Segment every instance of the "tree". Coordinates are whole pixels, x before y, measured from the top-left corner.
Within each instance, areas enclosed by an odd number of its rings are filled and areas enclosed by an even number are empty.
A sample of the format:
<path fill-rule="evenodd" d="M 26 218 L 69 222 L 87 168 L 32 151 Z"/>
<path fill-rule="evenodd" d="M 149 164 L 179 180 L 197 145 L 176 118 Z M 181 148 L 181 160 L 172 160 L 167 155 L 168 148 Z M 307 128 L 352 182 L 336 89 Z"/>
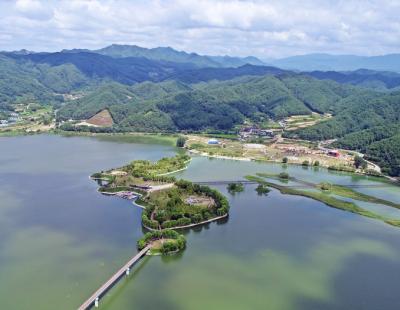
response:
<path fill-rule="evenodd" d="M 286 163 L 284 164 L 288 163 L 288 159 L 289 158 L 285 157 L 282 159 L 282 163 Z"/>
<path fill-rule="evenodd" d="M 182 136 L 179 136 L 177 140 L 176 145 L 178 147 L 184 147 L 186 140 L 186 138 Z"/>
<path fill-rule="evenodd" d="M 242 183 L 232 183 L 228 184 L 227 188 L 229 192 L 229 193 L 233 194 L 235 193 L 244 191 L 244 187 Z"/>
<path fill-rule="evenodd" d="M 320 162 L 318 160 L 316 161 L 315 161 L 313 165 L 316 167 L 319 167 L 320 166 Z"/>
<path fill-rule="evenodd" d="M 331 190 L 332 186 L 330 183 L 327 183 L 325 182 L 320 184 L 320 189 L 325 191 L 330 190 Z"/>
<path fill-rule="evenodd" d="M 279 178 L 284 179 L 289 179 L 289 177 L 290 177 L 288 173 L 284 172 L 281 172 L 278 176 Z"/>
<path fill-rule="evenodd" d="M 362 169 L 366 169 L 368 167 L 368 163 L 361 157 L 362 156 L 356 155 L 354 159 L 354 165 L 357 169 L 361 168 Z"/>
<path fill-rule="evenodd" d="M 308 167 L 310 163 L 309 162 L 308 160 L 304 160 L 302 163 L 302 166 L 307 167 Z"/>

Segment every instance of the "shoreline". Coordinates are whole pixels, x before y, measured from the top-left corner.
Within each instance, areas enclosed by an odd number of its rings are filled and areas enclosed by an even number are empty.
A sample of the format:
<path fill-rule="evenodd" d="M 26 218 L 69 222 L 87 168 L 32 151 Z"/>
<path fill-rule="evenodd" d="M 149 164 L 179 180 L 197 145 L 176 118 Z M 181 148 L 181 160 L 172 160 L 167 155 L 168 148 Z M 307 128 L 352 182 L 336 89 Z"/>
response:
<path fill-rule="evenodd" d="M 187 164 L 184 168 L 169 172 L 160 174 L 156 175 L 158 176 L 163 176 L 173 174 L 178 172 L 183 171 L 187 169 L 188 169 L 188 164 L 192 161 L 192 157 L 191 159 L 185 162 L 185 164 Z"/>
<path fill-rule="evenodd" d="M 229 213 L 225 213 L 227 214 L 220 216 L 204 221 L 197 223 L 190 224 L 182 226 L 177 226 L 168 228 L 166 229 L 170 229 L 174 230 L 190 228 L 202 225 L 209 223 L 228 217 Z M 147 226 L 142 223 L 142 226 L 148 230 L 151 231 L 160 231 L 160 229 L 154 229 Z M 142 208 L 144 207 L 139 206 Z"/>
<path fill-rule="evenodd" d="M 232 160 L 241 161 L 252 162 L 269 163 L 287 165 L 291 165 L 303 167 L 301 163 L 290 163 L 292 162 L 285 163 L 275 160 L 266 160 L 256 159 L 249 157 L 234 157 L 218 155 L 211 155 L 208 153 L 195 150 L 191 150 L 187 149 L 188 153 L 194 154 L 205 157 L 220 159 Z M 364 173 L 356 171 L 353 172 L 349 171 L 334 170 L 330 170 L 331 171 L 341 172 L 344 173 L 348 173 L 362 176 L 379 178 L 381 179 L 385 179 L 385 181 L 389 181 L 389 183 L 394 185 L 400 186 L 400 180 L 390 176 L 382 174 L 383 175 L 377 176 L 371 175 Z M 329 168 L 329 166 L 322 165 L 316 166 L 308 165 L 310 166 L 303 166 L 306 168 L 323 168 L 329 170 Z"/>
<path fill-rule="evenodd" d="M 198 150 L 191 150 L 187 149 L 188 152 L 194 154 L 205 157 L 215 158 L 220 159 L 234 160 L 239 161 L 255 161 L 255 159 L 247 157 L 238 157 L 219 155 L 210 155 L 209 153 L 197 151 Z"/>
<path fill-rule="evenodd" d="M 0 132 L 0 137 L 9 137 L 33 135 L 42 134 L 51 134 L 65 136 L 81 136 L 92 137 L 100 136 L 108 137 L 117 136 L 136 137 L 134 136 L 140 137 L 169 138 L 177 138 L 180 133 L 163 133 L 141 132 L 126 132 L 104 133 L 100 132 L 96 133 L 80 131 L 65 131 L 58 129 L 50 129 L 52 130 L 37 132 L 30 132 L 10 131 Z M 212 158 L 233 160 L 240 161 L 253 161 L 273 163 L 279 164 L 281 162 L 274 160 L 260 159 L 256 159 L 249 157 L 238 157 L 218 155 L 211 155 L 207 153 L 194 150 L 185 149 L 190 153 L 195 154 L 201 156 Z M 383 174 L 380 176 L 375 176 L 364 173 L 358 172 L 348 172 L 360 175 L 367 176 L 371 176 L 385 179 L 396 185 L 400 185 L 400 178 L 392 177 L 388 175 Z M 292 165 L 302 166 L 302 163 L 285 163 Z M 321 165 L 317 167 L 328 168 L 328 166 Z M 358 152 L 353 150 L 343 150 L 350 152 Z M 311 142 L 306 140 L 293 140 L 298 141 Z M 167 174 L 171 174 L 180 171 L 175 171 L 174 172 L 170 172 Z M 379 166 L 371 162 L 375 166 Z"/>

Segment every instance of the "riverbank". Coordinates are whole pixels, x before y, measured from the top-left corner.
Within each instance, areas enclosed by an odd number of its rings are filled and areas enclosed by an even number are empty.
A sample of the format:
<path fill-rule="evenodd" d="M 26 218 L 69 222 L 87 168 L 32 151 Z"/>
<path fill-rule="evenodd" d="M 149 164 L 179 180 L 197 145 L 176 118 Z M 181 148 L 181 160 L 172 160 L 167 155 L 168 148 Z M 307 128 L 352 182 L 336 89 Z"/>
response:
<path fill-rule="evenodd" d="M 185 162 L 186 166 L 184 168 L 178 169 L 174 171 L 169 172 L 160 174 L 157 175 L 159 176 L 164 176 L 172 174 L 186 170 L 188 168 L 188 164 L 190 163 L 192 159 L 191 158 Z"/>
<path fill-rule="evenodd" d="M 198 155 L 211 158 L 223 159 L 241 161 L 251 161 L 255 159 L 243 157 L 237 157 L 218 155 L 212 155 L 208 153 L 204 152 L 196 151 L 198 150 L 193 150 L 189 149 L 188 151 L 189 153 Z"/>

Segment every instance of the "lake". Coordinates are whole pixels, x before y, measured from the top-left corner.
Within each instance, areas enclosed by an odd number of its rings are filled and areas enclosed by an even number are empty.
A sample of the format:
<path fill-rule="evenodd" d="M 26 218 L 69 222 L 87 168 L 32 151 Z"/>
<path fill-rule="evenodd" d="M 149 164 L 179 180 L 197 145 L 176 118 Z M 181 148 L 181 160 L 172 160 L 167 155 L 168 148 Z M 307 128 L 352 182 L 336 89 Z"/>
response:
<path fill-rule="evenodd" d="M 288 309 L 400 309 L 400 300 L 397 289 L 400 285 L 400 229 L 361 216 L 330 208 L 319 202 L 302 197 L 282 195 L 274 189 L 266 196 L 258 196 L 253 185 L 247 185 L 244 192 L 231 196 L 224 186 L 217 186 L 230 200 L 232 210 L 228 219 L 184 232 L 187 238 L 187 249 L 175 257 L 146 257 L 135 266 L 130 277 L 124 279 L 100 301 L 101 309 Z M 162 140 L 127 137 L 65 137 L 54 135 L 36 135 L 32 136 L 0 138 L 0 308 L 5 309 L 75 309 L 136 252 L 136 242 L 144 232 L 140 223 L 141 210 L 125 200 L 101 195 L 96 191 L 98 185 L 87 178 L 91 173 L 120 166 L 134 159 L 156 160 L 162 157 L 174 155 L 178 150 L 170 144 Z M 314 182 L 326 181 L 339 184 L 376 184 L 377 179 L 318 169 L 262 163 L 235 161 L 194 157 L 188 170 L 178 173 L 180 177 L 198 181 L 223 180 L 236 180 L 257 172 L 274 173 L 284 171 L 297 178 Z M 400 203 L 400 191 L 395 186 L 381 188 L 364 188 L 359 191 Z M 380 205 L 359 204 L 380 210 Z M 383 207 L 381 212 L 398 212 Z"/>

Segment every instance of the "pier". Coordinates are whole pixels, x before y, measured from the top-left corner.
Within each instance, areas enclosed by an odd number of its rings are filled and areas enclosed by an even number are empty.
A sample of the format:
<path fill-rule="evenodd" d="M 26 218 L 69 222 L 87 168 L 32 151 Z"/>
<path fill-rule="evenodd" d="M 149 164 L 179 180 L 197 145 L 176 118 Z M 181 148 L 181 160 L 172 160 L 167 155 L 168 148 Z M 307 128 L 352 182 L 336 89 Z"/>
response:
<path fill-rule="evenodd" d="M 125 275 L 129 275 L 131 269 L 133 265 L 141 259 L 150 249 L 152 245 L 148 245 L 138 253 L 131 259 L 121 268 L 107 281 L 95 292 L 77 309 L 80 310 L 84 310 L 92 308 L 93 306 L 98 307 L 100 298 L 105 295 L 106 292 L 111 288 Z"/>

